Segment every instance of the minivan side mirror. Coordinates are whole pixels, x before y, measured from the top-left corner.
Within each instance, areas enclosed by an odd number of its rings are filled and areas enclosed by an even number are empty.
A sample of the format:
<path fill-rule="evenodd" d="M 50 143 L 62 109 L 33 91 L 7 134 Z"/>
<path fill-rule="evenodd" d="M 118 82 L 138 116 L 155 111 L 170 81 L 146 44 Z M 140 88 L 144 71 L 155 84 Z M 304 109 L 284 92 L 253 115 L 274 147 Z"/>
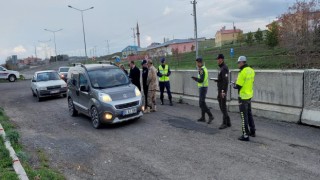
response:
<path fill-rule="evenodd" d="M 89 90 L 90 89 L 86 86 L 82 85 L 80 87 L 80 91 L 84 92 L 88 92 Z"/>

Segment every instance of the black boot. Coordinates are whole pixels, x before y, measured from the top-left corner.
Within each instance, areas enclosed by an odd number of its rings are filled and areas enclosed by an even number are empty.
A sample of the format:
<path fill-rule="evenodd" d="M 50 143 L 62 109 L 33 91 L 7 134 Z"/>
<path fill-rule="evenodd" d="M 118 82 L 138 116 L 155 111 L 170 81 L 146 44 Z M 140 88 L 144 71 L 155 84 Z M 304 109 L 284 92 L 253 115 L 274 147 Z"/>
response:
<path fill-rule="evenodd" d="M 172 99 L 168 99 L 170 100 L 170 106 L 173 106 Z"/>
<path fill-rule="evenodd" d="M 205 118 L 205 112 L 202 112 L 201 117 L 201 118 L 196 121 L 200 122 L 205 122 L 206 121 Z"/>
<path fill-rule="evenodd" d="M 227 127 L 231 127 L 232 126 L 231 123 L 229 115 L 226 119 L 226 123 Z"/>
<path fill-rule="evenodd" d="M 210 113 L 210 109 L 207 113 L 209 117 L 209 122 L 208 120 L 207 124 L 211 124 L 211 123 L 214 119 L 214 118 L 211 112 Z"/>
<path fill-rule="evenodd" d="M 238 140 L 243 141 L 249 141 L 249 136 L 245 136 L 243 135 L 239 137 Z"/>
<path fill-rule="evenodd" d="M 163 99 L 161 99 L 161 105 L 164 105 Z"/>
<path fill-rule="evenodd" d="M 256 135 L 255 131 L 251 131 L 249 135 L 249 136 L 254 137 L 256 137 Z"/>

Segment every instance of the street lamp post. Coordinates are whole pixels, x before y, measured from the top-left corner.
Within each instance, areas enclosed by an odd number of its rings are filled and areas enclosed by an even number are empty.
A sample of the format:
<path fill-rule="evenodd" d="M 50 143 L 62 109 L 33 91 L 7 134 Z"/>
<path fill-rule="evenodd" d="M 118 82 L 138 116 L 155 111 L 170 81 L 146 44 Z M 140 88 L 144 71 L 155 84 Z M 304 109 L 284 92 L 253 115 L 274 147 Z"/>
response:
<path fill-rule="evenodd" d="M 57 53 L 56 44 L 55 33 L 60 31 L 64 29 L 60 29 L 55 31 L 47 29 L 43 29 L 46 31 L 53 33 L 54 37 L 55 51 L 56 59 L 55 57 L 57 63 Z"/>
<path fill-rule="evenodd" d="M 44 48 L 45 46 L 45 58 L 48 59 L 48 51 L 47 53 L 48 48 L 46 43 L 48 43 L 52 40 L 51 39 L 46 41 L 40 41 L 40 40 L 37 42 L 45 44 Z"/>
<path fill-rule="evenodd" d="M 84 23 L 83 12 L 94 8 L 95 7 L 91 7 L 86 9 L 80 9 L 73 7 L 70 5 L 68 5 L 68 7 L 76 10 L 81 12 L 82 24 L 83 34 L 84 42 L 85 50 L 85 54 L 86 58 L 88 57 L 87 54 L 86 40 L 85 33 Z"/>

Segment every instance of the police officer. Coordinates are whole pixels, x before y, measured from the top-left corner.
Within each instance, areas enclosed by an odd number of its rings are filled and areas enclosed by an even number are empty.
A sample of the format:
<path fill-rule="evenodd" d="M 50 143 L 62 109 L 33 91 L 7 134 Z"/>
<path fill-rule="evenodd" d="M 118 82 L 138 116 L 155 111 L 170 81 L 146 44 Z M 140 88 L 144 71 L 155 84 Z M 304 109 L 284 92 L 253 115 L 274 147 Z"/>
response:
<path fill-rule="evenodd" d="M 147 81 L 148 73 L 148 69 L 147 60 L 143 60 L 141 63 L 142 67 L 142 78 L 143 90 L 145 98 L 145 107 L 147 107 L 148 103 L 147 101 L 148 97 L 148 88 Z"/>
<path fill-rule="evenodd" d="M 129 77 L 131 80 L 132 84 L 134 84 L 141 92 L 140 77 L 140 69 L 137 67 L 136 66 L 134 61 L 130 61 L 129 64 L 130 70 Z"/>
<path fill-rule="evenodd" d="M 216 79 L 218 89 L 218 93 L 217 100 L 218 100 L 220 109 L 223 114 L 223 121 L 219 129 L 224 129 L 231 126 L 230 118 L 227 111 L 226 100 L 227 102 L 227 96 L 226 96 L 228 89 L 229 82 L 228 77 L 229 71 L 228 67 L 225 63 L 224 60 L 224 56 L 223 54 L 219 54 L 217 57 L 217 62 L 220 68 L 220 72 L 219 72 L 217 80 Z"/>
<path fill-rule="evenodd" d="M 159 78 L 160 95 L 161 105 L 165 104 L 164 103 L 163 101 L 164 97 L 164 89 L 166 89 L 170 103 L 170 107 L 171 106 L 173 105 L 172 101 L 172 97 L 170 89 L 170 81 L 169 77 L 171 74 L 171 72 L 169 66 L 164 62 L 166 61 L 165 58 L 162 58 L 161 60 L 161 64 L 158 68 L 158 70 L 157 74 Z"/>
<path fill-rule="evenodd" d="M 210 124 L 214 118 L 210 110 L 207 106 L 205 101 L 209 83 L 208 78 L 208 72 L 206 67 L 204 66 L 202 58 L 198 58 L 196 59 L 198 70 L 199 70 L 198 75 L 198 77 L 192 77 L 197 83 L 198 81 L 199 95 L 199 103 L 201 110 L 201 118 L 197 120 L 200 122 L 205 122 L 205 114 L 207 113 L 209 117 L 208 125 L 209 124 Z"/>
<path fill-rule="evenodd" d="M 236 83 L 234 86 L 235 89 L 238 89 L 239 97 L 239 106 L 242 123 L 242 131 L 243 135 L 239 138 L 239 140 L 244 141 L 249 141 L 249 136 L 255 137 L 255 131 L 256 131 L 251 108 L 251 99 L 253 96 L 253 89 L 254 83 L 255 73 L 253 69 L 247 65 L 247 60 L 245 56 L 240 56 L 238 59 L 238 66 L 240 70 Z M 249 132 L 249 128 L 250 126 L 250 130 Z"/>

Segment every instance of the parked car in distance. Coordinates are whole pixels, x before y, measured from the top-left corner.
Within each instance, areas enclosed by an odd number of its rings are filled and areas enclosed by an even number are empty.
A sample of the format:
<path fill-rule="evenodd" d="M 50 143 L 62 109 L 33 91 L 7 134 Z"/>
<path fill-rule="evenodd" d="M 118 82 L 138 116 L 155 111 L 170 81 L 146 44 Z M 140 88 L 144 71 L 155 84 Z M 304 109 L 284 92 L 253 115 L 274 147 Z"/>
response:
<path fill-rule="evenodd" d="M 60 67 L 58 71 L 58 73 L 61 79 L 62 79 L 66 82 L 67 82 L 67 78 L 68 72 L 70 68 L 71 67 Z"/>
<path fill-rule="evenodd" d="M 17 71 L 9 70 L 5 68 L 2 66 L 0 66 L 0 79 L 5 79 L 9 81 L 9 82 L 13 82 L 17 80 L 20 76 L 20 73 Z"/>
<path fill-rule="evenodd" d="M 54 96 L 61 96 L 66 97 L 67 90 L 67 86 L 66 82 L 62 80 L 57 72 L 52 70 L 48 70 L 46 71 L 41 71 L 35 72 L 35 73 L 31 81 L 31 88 L 33 96 L 37 97 L 39 102 L 40 101 L 45 97 Z"/>
<path fill-rule="evenodd" d="M 101 64 L 92 64 L 88 65 L 80 65 L 70 68 L 68 75 L 68 91 L 67 95 L 69 112 L 71 116 L 76 116 L 79 112 L 91 118 L 93 128 L 98 128 L 103 124 L 113 124 L 140 118 L 143 114 L 144 107 L 142 104 L 142 98 L 141 93 L 137 87 L 131 83 L 127 75 L 119 68 L 113 65 Z"/>

